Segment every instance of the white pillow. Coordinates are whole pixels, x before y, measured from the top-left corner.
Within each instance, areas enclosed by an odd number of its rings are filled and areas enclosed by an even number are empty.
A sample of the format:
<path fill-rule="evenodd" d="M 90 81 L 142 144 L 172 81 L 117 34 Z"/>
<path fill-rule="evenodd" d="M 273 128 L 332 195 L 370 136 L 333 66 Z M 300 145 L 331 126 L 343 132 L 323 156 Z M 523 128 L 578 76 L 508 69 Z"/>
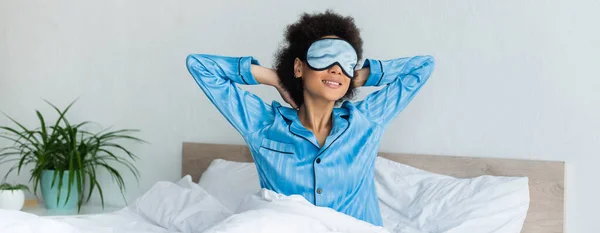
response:
<path fill-rule="evenodd" d="M 221 159 L 214 159 L 207 169 L 202 175 L 198 183 L 203 188 L 210 194 L 215 197 L 233 213 L 239 204 L 247 195 L 255 193 L 261 190 L 257 171 L 254 163 L 246 162 L 238 162 Z"/>
<path fill-rule="evenodd" d="M 462 233 L 466 232 L 489 233 L 520 233 L 529 207 L 529 190 L 527 177 L 513 177 L 483 176 L 467 179 L 461 179 L 433 173 L 418 169 L 383 158 L 378 157 L 376 161 L 376 186 L 385 228 L 392 232 L 427 232 Z"/>

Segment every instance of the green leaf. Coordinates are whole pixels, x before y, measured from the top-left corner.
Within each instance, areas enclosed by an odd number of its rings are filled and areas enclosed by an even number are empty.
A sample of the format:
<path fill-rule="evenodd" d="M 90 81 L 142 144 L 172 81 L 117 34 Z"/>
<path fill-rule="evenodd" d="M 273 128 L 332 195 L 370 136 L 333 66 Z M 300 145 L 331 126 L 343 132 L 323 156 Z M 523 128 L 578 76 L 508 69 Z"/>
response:
<path fill-rule="evenodd" d="M 39 121 L 40 119 L 41 129 L 41 133 L 42 141 L 45 143 L 43 144 L 47 144 L 47 132 L 45 123 L 44 119 L 42 115 L 39 111 L 36 110 L 36 114 L 37 114 Z"/>
<path fill-rule="evenodd" d="M 0 184 L 0 190 L 8 190 L 12 191 L 17 190 L 29 191 L 29 189 L 26 185 L 20 184 L 12 185 L 8 183 L 2 183 L 4 184 Z"/>
<path fill-rule="evenodd" d="M 56 174 L 58 173 L 58 188 L 57 186 L 58 191 L 57 196 L 56 205 L 59 205 L 60 201 L 60 197 L 62 192 L 63 179 L 64 175 L 64 170 L 59 170 L 54 172 L 56 178 Z M 54 179 L 53 182 L 54 184 Z"/>
<path fill-rule="evenodd" d="M 0 129 L 2 129 L 10 132 L 15 134 L 16 135 L 20 137 L 16 139 L 14 139 L 7 137 L 3 137 L 21 145 L 38 145 L 39 143 L 35 141 L 30 139 L 30 136 L 29 131 L 20 132 L 13 129 L 9 127 L 0 126 Z M 21 139 L 25 139 L 30 144 L 27 144 L 23 142 L 21 142 Z"/>
<path fill-rule="evenodd" d="M 25 127 L 21 124 L 9 116 L 5 114 L 4 115 L 14 123 L 20 127 L 24 132 L 30 132 L 30 130 Z M 0 127 L 2 128 L 9 131 L 12 131 L 18 134 L 19 133 L 15 130 L 11 128 L 5 127 Z M 37 142 L 39 145 L 39 140 L 38 142 L 36 138 L 34 138 Z"/>
<path fill-rule="evenodd" d="M 68 175 L 67 193 L 67 196 L 65 202 L 65 206 L 69 198 L 71 193 L 73 181 L 74 180 L 75 172 L 76 172 L 74 168 L 73 159 L 74 156 L 70 156 L 69 166 L 68 173 L 69 177 Z M 74 153 L 76 152 L 71 152 Z"/>

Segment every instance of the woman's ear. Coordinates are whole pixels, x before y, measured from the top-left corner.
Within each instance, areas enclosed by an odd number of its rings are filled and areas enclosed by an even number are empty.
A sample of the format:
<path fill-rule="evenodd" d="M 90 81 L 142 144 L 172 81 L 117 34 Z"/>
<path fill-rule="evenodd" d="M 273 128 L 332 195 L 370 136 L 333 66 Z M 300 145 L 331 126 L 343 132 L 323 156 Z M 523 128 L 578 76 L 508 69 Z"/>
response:
<path fill-rule="evenodd" d="M 294 61 L 294 76 L 297 78 L 301 78 L 302 76 L 303 62 L 298 58 L 297 57 Z"/>

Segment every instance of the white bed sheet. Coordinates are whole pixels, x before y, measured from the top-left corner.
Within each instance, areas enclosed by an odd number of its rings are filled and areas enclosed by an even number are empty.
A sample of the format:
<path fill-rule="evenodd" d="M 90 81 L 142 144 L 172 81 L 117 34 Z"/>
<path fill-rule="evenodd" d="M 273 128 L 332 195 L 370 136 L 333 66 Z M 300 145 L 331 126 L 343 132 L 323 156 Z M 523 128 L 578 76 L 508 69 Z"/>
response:
<path fill-rule="evenodd" d="M 23 212 L 14 211 L 0 210 L 0 232 L 5 233 L 23 233 L 46 232 L 50 233 L 54 232 L 67 233 L 71 232 L 86 233 L 147 233 L 151 232 L 162 233 L 180 233 L 176 231 L 169 231 L 146 220 L 128 208 L 123 209 L 112 213 L 108 213 L 92 215 L 62 216 L 39 216 Z"/>

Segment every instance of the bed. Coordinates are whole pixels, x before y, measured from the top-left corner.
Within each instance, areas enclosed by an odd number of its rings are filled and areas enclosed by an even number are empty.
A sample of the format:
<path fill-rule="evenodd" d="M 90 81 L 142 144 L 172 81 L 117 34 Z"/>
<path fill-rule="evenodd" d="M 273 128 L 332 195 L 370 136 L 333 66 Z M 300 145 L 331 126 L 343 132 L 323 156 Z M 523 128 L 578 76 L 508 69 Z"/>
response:
<path fill-rule="evenodd" d="M 460 178 L 478 177 L 483 175 L 504 176 L 524 176 L 529 178 L 530 206 L 523 226 L 522 233 L 564 233 L 565 206 L 564 201 L 564 186 L 565 164 L 561 161 L 522 160 L 512 159 L 466 157 L 458 156 L 418 155 L 380 152 L 378 156 L 394 161 L 428 171 Z M 217 144 L 188 142 L 184 142 L 182 149 L 182 175 L 190 175 L 196 183 L 214 159 L 222 159 L 243 162 L 252 162 L 252 158 L 247 147 L 243 145 Z"/>
<path fill-rule="evenodd" d="M 259 187 L 257 174 L 252 158 L 246 146 L 236 145 L 184 142 L 182 146 L 182 178 L 178 181 L 159 181 L 128 206 L 116 212 L 95 215 L 42 217 L 18 211 L 0 210 L 0 228 L 4 232 L 68 232 L 87 233 L 114 232 L 135 233 L 150 232 L 173 233 L 307 232 L 384 233 L 421 233 L 436 232 L 465 233 L 471 232 L 486 233 L 564 233 L 564 163 L 557 161 L 543 161 L 384 153 L 380 153 L 376 161 L 375 178 L 384 226 L 375 226 L 325 207 L 316 207 L 298 195 L 285 196 Z M 234 202 L 231 195 L 238 192 L 240 187 L 251 187 L 241 191 L 243 201 Z M 222 190 L 217 193 L 209 183 L 213 183 Z"/>

